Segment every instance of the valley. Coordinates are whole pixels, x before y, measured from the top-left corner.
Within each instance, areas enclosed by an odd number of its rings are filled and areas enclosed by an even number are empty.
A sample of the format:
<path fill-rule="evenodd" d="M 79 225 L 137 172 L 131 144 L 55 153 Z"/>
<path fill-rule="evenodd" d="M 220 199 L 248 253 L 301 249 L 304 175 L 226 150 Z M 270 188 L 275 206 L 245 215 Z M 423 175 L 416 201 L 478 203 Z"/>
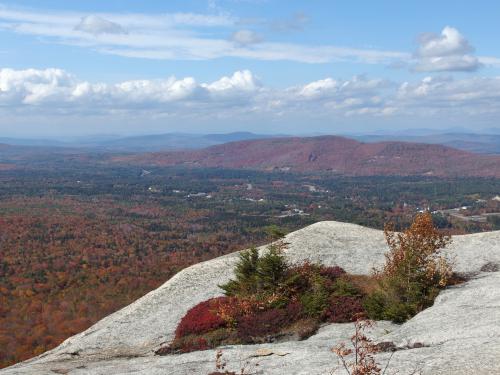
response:
<path fill-rule="evenodd" d="M 344 221 L 379 229 L 387 222 L 394 222 L 397 228 L 407 227 L 415 214 L 424 209 L 435 211 L 434 220 L 439 227 L 456 234 L 494 230 L 499 228 L 496 221 L 463 221 L 443 211 L 459 206 L 468 206 L 471 210 L 490 212 L 498 209 L 499 179 L 476 177 L 463 178 L 419 176 L 345 176 L 318 171 L 302 172 L 264 171 L 241 169 L 123 164 L 109 161 L 109 156 L 96 154 L 36 153 L 31 152 L 1 153 L 1 160 L 13 167 L 0 170 L 0 364 L 6 366 L 46 351 L 157 287 L 187 266 L 254 245 L 269 242 L 268 227 L 277 226 L 287 233 L 322 220 Z"/>

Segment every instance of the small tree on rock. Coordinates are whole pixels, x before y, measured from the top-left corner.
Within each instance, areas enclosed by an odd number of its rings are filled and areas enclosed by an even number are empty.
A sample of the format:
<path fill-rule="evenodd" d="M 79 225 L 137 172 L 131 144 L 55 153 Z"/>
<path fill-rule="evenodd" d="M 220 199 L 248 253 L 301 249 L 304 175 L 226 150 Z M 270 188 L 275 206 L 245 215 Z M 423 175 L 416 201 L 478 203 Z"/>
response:
<path fill-rule="evenodd" d="M 451 265 L 440 251 L 451 242 L 451 238 L 443 234 L 434 227 L 431 214 L 427 212 L 416 216 L 411 227 L 402 233 L 395 232 L 393 226 L 387 224 L 384 231 L 390 250 L 386 255 L 386 262 L 382 270 L 376 273 L 380 286 L 379 290 L 366 299 L 365 306 L 371 318 L 376 319 L 388 319 L 398 322 L 403 322 L 420 311 L 432 304 L 440 289 L 446 286 L 452 273 Z"/>

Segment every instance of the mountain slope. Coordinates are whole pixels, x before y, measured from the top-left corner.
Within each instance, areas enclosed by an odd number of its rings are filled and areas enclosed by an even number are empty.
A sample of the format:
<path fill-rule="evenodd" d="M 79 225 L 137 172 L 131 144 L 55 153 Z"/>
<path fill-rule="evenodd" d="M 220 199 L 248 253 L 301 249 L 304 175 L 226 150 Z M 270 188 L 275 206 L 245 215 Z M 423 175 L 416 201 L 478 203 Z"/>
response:
<path fill-rule="evenodd" d="M 415 136 L 417 135 L 407 135 L 403 134 L 391 135 L 368 135 L 354 136 L 353 138 L 363 142 L 399 141 L 438 144 L 466 151 L 484 154 L 500 154 L 500 134 L 484 134 L 462 133 L 438 133 L 438 134 Z"/>
<path fill-rule="evenodd" d="M 244 168 L 266 170 L 286 170 L 303 172 L 310 171 L 328 171 L 334 173 L 350 175 L 420 175 L 443 176 L 489 176 L 500 177 L 500 156 L 488 156 L 475 154 L 439 145 L 397 142 L 362 143 L 351 139 L 335 136 L 306 137 L 296 137 L 253 140 L 227 143 L 195 151 L 157 153 L 111 158 L 113 161 L 162 166 L 185 165 L 201 167 Z"/>
<path fill-rule="evenodd" d="M 86 331 L 67 340 L 59 347 L 38 357 L 3 370 L 0 374 L 47 374 L 60 373 L 83 374 L 207 374 L 214 369 L 215 351 L 211 350 L 180 355 L 159 357 L 152 352 L 172 337 L 177 323 L 189 308 L 206 299 L 220 295 L 218 285 L 225 282 L 231 277 L 237 254 L 231 254 L 226 256 L 192 266 L 179 273 L 163 285 L 132 304 L 102 320 Z M 500 327 L 497 323 L 500 319 L 500 272 L 485 272 L 495 270 L 494 264 L 500 264 L 500 231 L 495 232 L 456 236 L 447 252 L 455 257 L 456 271 L 476 274 L 471 280 L 461 285 L 449 288 L 440 294 L 434 305 L 402 325 L 379 322 L 374 333 L 376 340 L 393 342 L 398 349 L 391 362 L 391 368 L 405 374 L 421 364 L 423 374 L 491 374 L 500 372 Z M 352 224 L 333 222 L 320 222 L 288 235 L 286 239 L 291 245 L 286 254 L 292 262 L 308 259 L 330 265 L 338 265 L 353 273 L 366 274 L 375 266 L 383 264 L 386 247 L 382 232 Z M 305 341 L 274 344 L 224 347 L 225 356 L 236 369 L 240 359 L 251 357 L 259 349 L 265 348 L 289 354 L 283 357 L 271 356 L 262 359 L 259 367 L 267 374 L 324 374 L 337 365 L 329 348 L 339 342 L 347 340 L 352 333 L 352 324 L 332 324 L 323 328 L 315 335 Z M 383 363 L 390 353 L 382 353 L 377 358 Z"/>

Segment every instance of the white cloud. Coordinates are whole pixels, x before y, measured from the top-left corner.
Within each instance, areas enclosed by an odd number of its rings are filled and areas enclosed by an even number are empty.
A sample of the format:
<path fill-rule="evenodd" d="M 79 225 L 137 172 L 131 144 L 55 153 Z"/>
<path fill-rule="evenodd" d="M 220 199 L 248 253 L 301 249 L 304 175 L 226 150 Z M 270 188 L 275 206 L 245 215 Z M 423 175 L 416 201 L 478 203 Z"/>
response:
<path fill-rule="evenodd" d="M 420 46 L 418 50 L 418 55 L 424 57 L 434 57 L 451 56 L 462 55 L 473 52 L 473 48 L 469 43 L 457 29 L 447 26 L 442 31 L 440 35 L 429 33 L 422 34 L 420 37 Z"/>
<path fill-rule="evenodd" d="M 74 77 L 62 70 L 58 69 L 52 69 L 40 70 L 32 69 L 24 70 L 0 69 L 0 106 L 13 105 L 36 105 L 45 101 L 56 100 L 63 99 L 65 91 L 72 88 L 76 81 Z"/>
<path fill-rule="evenodd" d="M 111 121 L 117 113 L 127 114 L 147 121 L 165 116 L 180 118 L 188 117 L 194 121 L 223 118 L 230 119 L 252 116 L 268 120 L 284 116 L 295 118 L 340 118 L 365 117 L 369 118 L 405 116 L 414 120 L 418 118 L 469 119 L 476 120 L 486 116 L 496 123 L 500 118 L 500 77 L 479 77 L 458 80 L 440 77 L 428 77 L 416 82 L 395 83 L 380 79 L 372 79 L 361 76 L 345 80 L 328 77 L 298 86 L 280 89 L 265 86 L 248 70 L 239 71 L 211 82 L 199 82 L 193 77 L 125 81 L 116 83 L 90 82 L 82 80 L 61 69 L 28 70 L 0 69 L 0 114 L 25 118 L 40 116 L 78 116 L 82 118 L 98 115 Z"/>
<path fill-rule="evenodd" d="M 218 93 L 222 92 L 226 93 L 241 92 L 253 92 L 258 90 L 261 86 L 260 82 L 257 79 L 249 70 L 235 72 L 231 77 L 223 77 L 216 81 L 210 84 L 204 84 L 201 86 L 213 93 Z"/>
<path fill-rule="evenodd" d="M 422 34 L 419 39 L 419 47 L 416 53 L 417 63 L 414 68 L 417 71 L 476 71 L 480 66 L 479 59 L 472 54 L 474 49 L 463 35 L 456 29 L 452 27 L 446 26 L 442 31 L 440 35 L 429 33 Z"/>
<path fill-rule="evenodd" d="M 49 111 L 54 102 L 65 108 L 70 107 L 81 110 L 100 108 L 104 111 L 131 106 L 149 108 L 154 108 L 158 111 L 168 108 L 163 106 L 175 103 L 182 105 L 193 102 L 202 105 L 206 103 L 215 104 L 219 101 L 233 101 L 237 98 L 245 97 L 260 90 L 260 84 L 250 71 L 239 71 L 228 77 L 224 77 L 212 83 L 197 83 L 195 79 L 191 77 L 180 79 L 172 77 L 166 79 L 125 81 L 116 84 L 96 83 L 80 81 L 73 76 L 62 70 L 58 69 L 37 70 L 33 69 L 23 70 L 0 69 L 0 106 L 30 107 L 34 105 Z"/>
<path fill-rule="evenodd" d="M 369 94 L 377 92 L 377 90 L 382 89 L 389 84 L 387 81 L 379 79 L 373 79 L 369 80 L 361 76 L 356 76 L 349 80 L 336 80 L 329 78 L 312 82 L 301 87 L 298 93 L 301 97 L 312 99 L 320 99 L 335 97 L 339 95 L 347 96 L 348 95 L 354 95 L 357 93 Z"/>
<path fill-rule="evenodd" d="M 431 77 L 427 77 L 416 83 L 406 82 L 400 85 L 396 96 L 396 100 L 401 108 L 407 113 L 425 114 L 429 115 L 438 114 L 444 115 L 448 114 L 460 116 L 466 116 L 493 113 L 500 115 L 500 77 L 477 77 L 459 80 L 455 80 L 451 78 Z"/>
<path fill-rule="evenodd" d="M 243 46 L 259 43 L 263 41 L 263 37 L 255 32 L 250 30 L 245 30 L 244 28 L 243 30 L 239 30 L 235 32 L 231 35 L 231 40 L 236 43 Z"/>
<path fill-rule="evenodd" d="M 90 15 L 82 18 L 80 22 L 75 26 L 75 30 L 81 31 L 96 35 L 103 34 L 127 34 L 126 30 L 122 26 L 117 23 L 107 20 L 99 16 L 94 15 Z"/>
<path fill-rule="evenodd" d="M 276 42 L 265 42 L 261 35 L 249 30 L 238 30 L 239 19 L 227 14 L 174 13 L 154 15 L 150 14 L 118 13 L 114 14 L 106 13 L 91 14 L 71 12 L 44 12 L 0 6 L 0 30 L 6 30 L 20 34 L 41 37 L 47 42 L 72 45 L 92 49 L 101 53 L 137 58 L 169 60 L 202 60 L 229 57 L 247 58 L 259 60 L 284 60 L 308 63 L 325 63 L 337 61 L 345 61 L 371 64 L 409 59 L 410 54 L 394 51 L 349 48 L 327 45 L 314 46 Z M 296 28 L 308 21 L 306 16 L 298 14 L 289 23 L 288 27 Z M 217 33 L 206 32 L 209 28 L 227 29 L 227 34 L 232 34 L 231 40 L 216 37 Z"/>

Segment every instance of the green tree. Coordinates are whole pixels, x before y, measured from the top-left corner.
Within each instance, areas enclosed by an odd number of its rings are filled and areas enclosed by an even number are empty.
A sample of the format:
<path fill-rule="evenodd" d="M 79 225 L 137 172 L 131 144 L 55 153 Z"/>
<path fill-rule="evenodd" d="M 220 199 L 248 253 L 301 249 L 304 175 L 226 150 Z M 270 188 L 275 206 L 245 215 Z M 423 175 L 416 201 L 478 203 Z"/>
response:
<path fill-rule="evenodd" d="M 283 283 L 286 277 L 289 266 L 283 253 L 283 245 L 279 240 L 278 243 L 269 246 L 263 255 L 259 255 L 258 249 L 254 248 L 241 252 L 235 268 L 235 278 L 225 284 L 220 286 L 228 296 L 254 296 L 258 294 L 271 294 L 277 290 Z"/>
<path fill-rule="evenodd" d="M 239 256 L 239 260 L 236 265 L 234 273 L 236 278 L 231 280 L 227 283 L 220 286 L 228 296 L 243 295 L 251 294 L 256 292 L 258 287 L 257 279 L 259 263 L 259 255 L 258 251 L 254 246 L 251 249 L 240 252 Z"/>
<path fill-rule="evenodd" d="M 452 273 L 451 266 L 441 253 L 441 249 L 448 245 L 451 241 L 450 237 L 444 235 L 434 227 L 431 213 L 418 214 L 409 229 L 401 233 L 395 232 L 392 226 L 386 226 L 385 234 L 390 250 L 386 256 L 386 262 L 382 270 L 378 274 L 380 288 L 365 300 L 365 307 L 372 319 L 388 319 L 398 322 L 403 322 L 420 311 L 432 304 L 440 289 L 446 286 Z"/>

